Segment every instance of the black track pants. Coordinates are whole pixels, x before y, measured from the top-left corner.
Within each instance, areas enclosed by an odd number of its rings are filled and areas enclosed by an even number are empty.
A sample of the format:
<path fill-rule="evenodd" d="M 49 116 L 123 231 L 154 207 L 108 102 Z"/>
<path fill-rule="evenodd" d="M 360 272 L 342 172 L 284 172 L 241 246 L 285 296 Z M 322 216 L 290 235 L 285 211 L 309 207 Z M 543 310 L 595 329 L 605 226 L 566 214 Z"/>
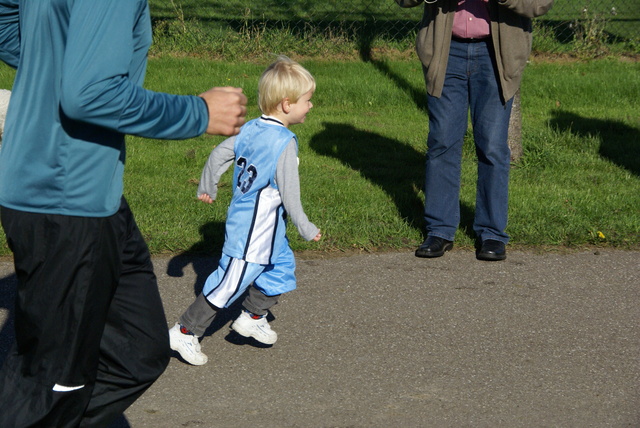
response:
<path fill-rule="evenodd" d="M 1 208 L 2 225 L 13 253 L 18 284 L 15 312 L 16 341 L 0 372 L 0 427 L 106 427 L 142 394 L 162 373 L 168 363 L 170 354 L 166 321 L 148 250 L 125 199 L 116 215 L 104 218 L 75 217 L 24 212 Z"/>

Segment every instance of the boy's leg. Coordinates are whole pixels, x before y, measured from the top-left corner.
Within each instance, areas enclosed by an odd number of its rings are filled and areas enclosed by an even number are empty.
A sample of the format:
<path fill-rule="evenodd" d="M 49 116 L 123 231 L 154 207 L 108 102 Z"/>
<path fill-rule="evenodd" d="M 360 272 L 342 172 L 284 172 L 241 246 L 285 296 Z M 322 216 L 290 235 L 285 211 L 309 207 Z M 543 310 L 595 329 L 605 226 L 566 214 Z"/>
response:
<path fill-rule="evenodd" d="M 231 258 L 223 254 L 220 259 L 218 267 L 207 279 L 202 292 L 180 317 L 178 322 L 196 336 L 202 336 L 213 321 L 219 308 L 225 308 L 234 301 L 238 293 L 242 294 L 254 277 L 247 277 L 246 265 L 252 265 L 240 260 Z"/>
<path fill-rule="evenodd" d="M 273 296 L 268 296 L 254 286 L 250 286 L 247 297 L 243 300 L 242 306 L 248 311 L 253 314 L 261 316 L 265 316 L 270 308 L 277 304 L 281 293 Z"/>
<path fill-rule="evenodd" d="M 200 337 L 203 336 L 206 330 L 212 323 L 217 313 L 217 309 L 210 304 L 204 296 L 203 294 L 199 294 L 192 304 L 191 304 L 179 318 L 178 323 L 196 336 Z"/>
<path fill-rule="evenodd" d="M 208 361 L 208 357 L 202 352 L 198 337 L 203 335 L 215 317 L 218 309 L 228 307 L 238 296 L 242 294 L 253 280 L 262 270 L 263 266 L 250 263 L 222 255 L 217 269 L 207 278 L 203 291 L 181 316 L 177 324 L 169 330 L 171 349 L 179 352 L 182 358 L 193 365 L 203 365 Z"/>
<path fill-rule="evenodd" d="M 252 337 L 265 344 L 272 344 L 276 342 L 278 336 L 270 327 L 266 318 L 267 310 L 277 303 L 278 298 L 282 293 L 293 290 L 296 286 L 295 275 L 295 259 L 292 250 L 288 247 L 278 256 L 275 264 L 265 266 L 263 271 L 255 280 L 243 305 L 247 310 L 242 312 L 230 327 L 245 337 Z"/>
<path fill-rule="evenodd" d="M 276 304 L 280 296 L 279 294 L 274 296 L 268 296 L 254 286 L 249 288 L 249 293 L 243 302 L 242 306 L 244 307 L 237 319 L 232 323 L 231 328 L 244 337 L 252 337 L 262 343 L 267 344 L 274 344 L 277 340 L 277 333 L 270 328 L 266 316 L 269 309 Z"/>
<path fill-rule="evenodd" d="M 201 351 L 201 346 L 198 338 L 203 335 L 207 328 L 216 316 L 217 310 L 210 306 L 203 294 L 199 294 L 195 300 L 179 318 L 178 322 L 169 330 L 170 346 L 172 350 L 177 351 L 184 360 L 193 365 L 204 365 L 208 360 L 208 356 Z"/>
<path fill-rule="evenodd" d="M 213 321 L 217 313 L 217 308 L 213 307 L 201 293 L 179 318 L 177 323 L 169 330 L 170 342 L 171 349 L 179 353 L 184 360 L 193 365 L 202 365 L 207 363 L 208 359 L 207 355 L 202 352 L 199 337 L 203 336 L 206 330 Z"/>
<path fill-rule="evenodd" d="M 111 303 L 100 345 L 100 360 L 95 388 L 81 424 L 84 427 L 106 427 L 152 385 L 155 380 L 163 373 L 169 361 L 170 353 L 166 318 L 147 246 L 136 224 L 133 216 L 124 198 L 118 216 L 118 231 L 122 245 L 121 273 L 116 291 Z"/>

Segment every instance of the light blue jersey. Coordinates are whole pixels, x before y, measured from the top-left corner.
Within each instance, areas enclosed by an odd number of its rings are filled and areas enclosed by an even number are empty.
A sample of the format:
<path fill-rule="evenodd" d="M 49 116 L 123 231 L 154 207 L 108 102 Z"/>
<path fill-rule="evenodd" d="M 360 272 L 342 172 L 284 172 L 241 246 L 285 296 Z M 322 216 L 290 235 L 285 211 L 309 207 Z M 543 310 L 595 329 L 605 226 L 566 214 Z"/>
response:
<path fill-rule="evenodd" d="M 231 257 L 241 259 L 251 263 L 264 264 L 271 264 L 287 244 L 286 233 L 285 212 L 275 179 L 276 169 L 279 157 L 295 135 L 285 127 L 257 119 L 249 122 L 242 128 L 242 132 L 236 137 L 234 149 L 236 155 L 234 173 L 234 194 L 227 214 L 225 244 L 222 252 Z"/>

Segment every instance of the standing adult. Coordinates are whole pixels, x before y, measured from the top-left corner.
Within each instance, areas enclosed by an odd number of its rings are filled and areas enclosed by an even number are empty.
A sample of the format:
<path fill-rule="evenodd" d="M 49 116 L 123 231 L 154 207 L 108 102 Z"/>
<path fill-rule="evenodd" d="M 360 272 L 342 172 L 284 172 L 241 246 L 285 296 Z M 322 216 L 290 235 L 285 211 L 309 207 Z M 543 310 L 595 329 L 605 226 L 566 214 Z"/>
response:
<path fill-rule="evenodd" d="M 238 88 L 213 88 L 198 96 L 181 96 L 149 91 L 142 87 L 152 32 L 147 0 L 0 0 L 0 59 L 17 68 L 0 156 L 0 215 L 9 246 L 13 252 L 18 283 L 15 316 L 16 341 L 0 373 L 0 427 L 107 427 L 161 375 L 169 360 L 170 352 L 166 321 L 148 250 L 122 193 L 125 156 L 124 134 L 163 139 L 185 139 L 205 133 L 235 135 L 244 121 L 246 98 Z"/>
<path fill-rule="evenodd" d="M 414 253 L 419 257 L 439 257 L 452 248 L 455 233 L 460 222 L 460 204 L 459 200 L 462 147 L 470 112 L 477 158 L 478 171 L 475 214 L 473 228 L 479 243 L 476 256 L 480 260 L 504 260 L 509 237 L 505 232 L 508 214 L 508 190 L 510 155 L 507 139 L 509 121 L 513 98 L 519 87 L 522 73 L 531 51 L 532 31 L 531 18 L 545 14 L 552 6 L 554 0 L 395 0 L 401 7 L 413 7 L 425 3 L 423 17 L 417 38 L 416 50 L 422 63 L 427 90 L 429 117 L 429 133 L 427 143 L 425 184 L 425 216 L 427 238 Z"/>

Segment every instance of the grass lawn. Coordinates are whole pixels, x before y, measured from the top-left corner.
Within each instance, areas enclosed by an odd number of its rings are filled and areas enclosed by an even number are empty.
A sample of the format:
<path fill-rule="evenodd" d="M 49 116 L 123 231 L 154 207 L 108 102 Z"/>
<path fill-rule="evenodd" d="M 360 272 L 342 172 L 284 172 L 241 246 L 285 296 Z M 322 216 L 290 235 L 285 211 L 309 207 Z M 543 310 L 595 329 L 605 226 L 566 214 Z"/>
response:
<path fill-rule="evenodd" d="M 352 0 L 338 2 L 278 1 L 249 2 L 236 0 L 226 1 L 223 5 L 208 1 L 194 0 L 150 0 L 151 10 L 154 21 L 154 42 L 153 53 L 164 52 L 184 53 L 217 59 L 257 57 L 263 59 L 266 52 L 285 52 L 306 57 L 324 58 L 329 57 L 356 58 L 371 49 L 411 51 L 414 45 L 415 33 L 422 16 L 422 7 L 400 8 L 395 2 L 387 0 L 371 0 L 364 2 Z M 535 20 L 534 50 L 590 57 L 599 57 L 612 54 L 638 55 L 640 10 L 633 1 L 597 0 L 566 0 L 556 2 L 550 12 Z"/>
<path fill-rule="evenodd" d="M 524 156 L 512 169 L 509 226 L 512 246 L 548 246 L 578 248 L 589 245 L 640 249 L 640 87 L 640 63 L 612 60 L 558 63 L 533 61 L 525 71 L 522 94 Z M 300 169 L 303 204 L 309 218 L 323 230 L 324 238 L 320 243 L 306 243 L 292 227 L 288 232 L 294 250 L 350 251 L 357 250 L 371 251 L 414 247 L 423 240 L 422 189 L 425 142 L 428 130 L 423 79 L 419 63 L 415 61 L 334 62 L 325 61 L 303 62 L 317 79 L 318 88 L 313 100 L 314 106 L 305 123 L 292 128 L 300 139 Z M 207 206 L 194 198 L 200 173 L 210 152 L 223 138 L 206 136 L 184 141 L 159 141 L 128 137 L 128 155 L 124 190 L 153 253 L 192 251 L 218 253 L 223 240 L 225 215 L 231 192 L 228 172 L 216 203 Z M 249 117 L 257 117 L 256 82 L 266 63 L 226 63 L 190 58 L 161 58 L 150 61 L 146 87 L 155 90 L 194 95 L 213 85 L 242 86 L 250 101 Z M 469 133 L 464 150 L 461 199 L 462 219 L 455 243 L 459 246 L 472 246 L 474 237 L 471 228 L 475 197 L 475 154 Z M 10 87 L 12 72 L 0 67 L 0 87 Z M 9 254 L 5 245 L 0 254 Z"/>

